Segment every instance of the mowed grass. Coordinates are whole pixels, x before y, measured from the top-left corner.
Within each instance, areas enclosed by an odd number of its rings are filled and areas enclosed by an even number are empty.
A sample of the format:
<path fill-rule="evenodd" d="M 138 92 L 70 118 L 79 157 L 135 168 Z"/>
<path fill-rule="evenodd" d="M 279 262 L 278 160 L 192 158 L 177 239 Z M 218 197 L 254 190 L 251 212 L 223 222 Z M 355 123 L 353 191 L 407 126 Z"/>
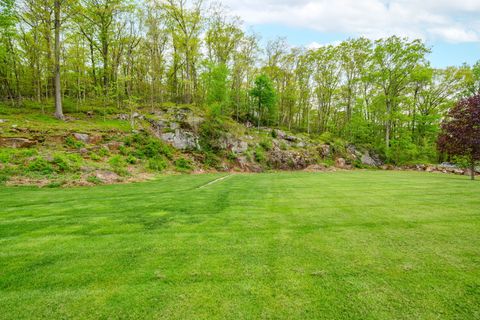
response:
<path fill-rule="evenodd" d="M 206 184 L 225 175 L 192 175 L 166 176 L 148 183 L 66 189 L 0 188 L 0 319 L 44 318 L 115 319 L 119 318 L 162 319 L 480 319 L 480 182 L 468 182 L 468 177 L 407 172 L 355 171 L 331 173 L 282 173 L 233 175 L 211 184 Z"/>

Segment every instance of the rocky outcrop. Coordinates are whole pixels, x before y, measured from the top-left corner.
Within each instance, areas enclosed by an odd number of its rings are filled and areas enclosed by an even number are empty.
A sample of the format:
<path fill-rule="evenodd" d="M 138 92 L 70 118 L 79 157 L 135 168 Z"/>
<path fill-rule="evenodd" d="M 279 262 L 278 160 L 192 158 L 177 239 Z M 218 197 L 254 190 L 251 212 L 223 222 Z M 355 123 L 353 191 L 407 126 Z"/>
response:
<path fill-rule="evenodd" d="M 360 161 L 363 165 L 375 167 L 379 167 L 383 165 L 384 164 L 381 160 L 379 156 L 372 152 L 368 150 L 361 150 L 354 145 L 351 144 L 347 146 L 347 150 L 348 156 L 351 160 L 355 161 L 356 160 Z"/>
<path fill-rule="evenodd" d="M 233 136 L 229 135 L 223 138 L 222 138 L 219 144 L 221 149 L 233 152 L 235 154 L 241 154 L 245 153 L 248 149 L 248 143 L 239 139 L 233 137 Z"/>
<path fill-rule="evenodd" d="M 379 158 L 377 155 L 370 155 L 369 151 L 366 151 L 360 158 L 362 164 L 370 166 L 380 167 L 383 163 Z"/>
<path fill-rule="evenodd" d="M 157 120 L 146 118 L 146 119 L 150 124 L 156 137 L 170 144 L 175 148 L 181 150 L 187 150 L 200 149 L 199 142 L 199 138 L 197 134 L 193 131 L 182 128 L 181 124 L 177 122 L 170 122 L 163 120 Z"/>
<path fill-rule="evenodd" d="M 183 130 L 179 128 L 172 132 L 162 133 L 159 137 L 164 141 L 170 144 L 175 148 L 181 150 L 196 149 L 200 149 L 199 140 L 198 136 L 193 133 L 189 131 Z"/>
<path fill-rule="evenodd" d="M 239 156 L 238 158 L 237 156 L 236 162 L 237 166 L 242 170 L 246 172 L 261 172 L 263 171 L 262 167 L 258 164 L 253 162 L 250 162 L 246 156 Z"/>
<path fill-rule="evenodd" d="M 20 148 L 27 148 L 32 146 L 36 144 L 38 142 L 36 141 L 25 138 L 17 137 L 3 137 L 1 138 L 0 139 L 0 145 L 1 147 Z"/>
<path fill-rule="evenodd" d="M 330 145 L 326 144 L 322 144 L 324 145 L 320 145 L 317 149 L 318 150 L 320 155 L 322 158 L 326 158 L 330 156 L 331 154 L 331 149 Z"/>
<path fill-rule="evenodd" d="M 287 170 L 295 169 L 296 170 L 304 169 L 316 161 L 314 159 L 310 154 L 302 152 L 274 149 L 269 152 L 267 161 L 269 166 L 274 169 Z"/>

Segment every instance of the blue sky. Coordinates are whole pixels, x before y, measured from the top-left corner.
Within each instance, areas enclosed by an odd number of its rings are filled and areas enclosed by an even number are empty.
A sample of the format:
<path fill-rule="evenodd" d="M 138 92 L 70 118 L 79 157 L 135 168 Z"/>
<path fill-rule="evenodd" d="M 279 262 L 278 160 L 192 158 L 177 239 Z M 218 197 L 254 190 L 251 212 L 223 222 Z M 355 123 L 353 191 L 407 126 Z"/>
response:
<path fill-rule="evenodd" d="M 395 35 L 411 38 L 420 38 L 433 50 L 429 58 L 434 67 L 443 67 L 451 65 L 472 64 L 480 59 L 480 0 L 315 0 L 222 0 L 223 4 L 244 21 L 246 27 L 250 28 L 261 36 L 263 42 L 284 36 L 291 45 L 311 47 L 333 43 L 349 38 L 363 36 L 373 39 Z"/>

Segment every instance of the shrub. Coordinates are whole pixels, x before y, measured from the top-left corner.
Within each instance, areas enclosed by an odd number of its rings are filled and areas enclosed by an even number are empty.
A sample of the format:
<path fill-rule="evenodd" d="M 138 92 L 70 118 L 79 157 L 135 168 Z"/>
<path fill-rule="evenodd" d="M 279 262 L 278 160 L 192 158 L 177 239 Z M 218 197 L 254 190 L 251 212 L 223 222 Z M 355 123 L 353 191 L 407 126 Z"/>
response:
<path fill-rule="evenodd" d="M 117 155 L 110 158 L 109 163 L 112 170 L 119 175 L 124 176 L 128 174 L 128 172 L 126 168 L 127 167 L 127 163 L 125 161 L 121 156 Z"/>
<path fill-rule="evenodd" d="M 27 170 L 32 172 L 44 174 L 50 174 L 54 172 L 54 170 L 51 164 L 46 161 L 46 160 L 40 157 L 38 157 L 29 163 Z"/>
<path fill-rule="evenodd" d="M 266 156 L 264 150 L 261 148 L 257 147 L 254 154 L 255 158 L 256 161 L 260 163 L 265 163 L 266 159 Z"/>
<path fill-rule="evenodd" d="M 100 157 L 104 157 L 109 155 L 110 153 L 109 149 L 108 149 L 104 147 L 100 148 L 97 152 L 97 153 Z"/>
<path fill-rule="evenodd" d="M 74 172 L 79 170 L 82 162 L 82 158 L 79 156 L 75 154 L 56 154 L 53 159 L 53 162 L 57 169 L 56 171 L 63 172 Z"/>
<path fill-rule="evenodd" d="M 102 179 L 101 181 L 97 176 L 93 175 L 89 176 L 88 176 L 86 180 L 91 183 L 96 184 L 100 184 L 102 183 Z"/>
<path fill-rule="evenodd" d="M 156 157 L 148 160 L 148 167 L 151 171 L 152 170 L 160 172 L 162 171 L 168 167 L 168 162 L 162 157 Z"/>
<path fill-rule="evenodd" d="M 120 152 L 125 155 L 132 154 L 132 153 L 138 158 L 154 158 L 158 156 L 162 155 L 168 158 L 168 159 L 172 159 L 173 155 L 173 151 L 172 147 L 161 141 L 155 138 L 150 137 L 146 134 L 135 134 L 126 138 L 125 143 L 126 147 L 121 147 Z"/>
<path fill-rule="evenodd" d="M 4 184 L 9 180 L 9 176 L 5 173 L 1 172 L 0 175 L 0 185 L 3 184 Z"/>
<path fill-rule="evenodd" d="M 220 165 L 221 161 L 220 157 L 218 157 L 215 153 L 206 151 L 208 152 L 203 153 L 205 154 L 205 156 L 204 161 L 203 161 L 206 166 L 212 168 L 216 168 Z"/>
<path fill-rule="evenodd" d="M 267 139 L 264 140 L 260 142 L 260 146 L 266 151 L 267 151 L 271 150 L 273 146 L 272 145 L 272 141 Z"/>
<path fill-rule="evenodd" d="M 193 169 L 193 165 L 190 160 L 186 159 L 182 157 L 182 158 L 177 159 L 175 162 L 176 169 L 179 171 L 189 171 Z"/>
<path fill-rule="evenodd" d="M 100 161 L 102 157 L 97 154 L 99 153 L 92 152 L 89 154 L 90 158 L 91 159 L 95 161 Z"/>
<path fill-rule="evenodd" d="M 26 158 L 30 158 L 35 156 L 39 154 L 38 153 L 36 149 L 24 149 L 6 148 L 2 148 L 4 149 L 0 149 L 0 163 L 22 164 Z"/>
<path fill-rule="evenodd" d="M 147 158 L 153 158 L 159 155 L 163 155 L 170 159 L 172 158 L 172 152 L 171 148 L 167 145 L 158 140 L 154 139 L 149 139 L 148 143 L 142 148 L 142 150 L 144 154 Z"/>
<path fill-rule="evenodd" d="M 135 156 L 131 155 L 129 155 L 128 157 L 127 155 L 126 161 L 127 163 L 132 164 L 136 164 L 137 162 L 137 158 Z"/>
<path fill-rule="evenodd" d="M 228 129 L 226 121 L 220 117 L 209 117 L 207 121 L 204 121 L 200 127 L 199 134 L 200 132 L 200 139 L 199 143 L 203 150 L 213 151 L 217 153 L 222 151 L 222 146 L 218 143 L 227 135 Z"/>
<path fill-rule="evenodd" d="M 68 147 L 78 149 L 82 148 L 86 145 L 81 141 L 77 140 L 73 137 L 72 136 L 68 136 L 65 140 L 65 143 Z"/>
<path fill-rule="evenodd" d="M 53 181 L 49 183 L 45 186 L 48 188 L 56 188 L 61 187 L 64 183 L 64 181 Z"/>

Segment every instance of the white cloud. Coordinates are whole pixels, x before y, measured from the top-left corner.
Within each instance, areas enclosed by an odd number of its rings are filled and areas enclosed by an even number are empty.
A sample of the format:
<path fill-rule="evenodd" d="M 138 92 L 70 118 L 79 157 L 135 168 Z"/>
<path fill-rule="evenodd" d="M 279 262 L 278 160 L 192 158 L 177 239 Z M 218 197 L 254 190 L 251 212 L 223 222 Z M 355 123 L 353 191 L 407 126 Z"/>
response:
<path fill-rule="evenodd" d="M 226 5 L 232 9 L 233 13 L 240 16 L 249 25 L 272 23 L 305 28 L 323 32 L 331 32 L 346 33 L 353 36 L 365 36 L 373 39 L 394 34 L 407 37 L 454 42 L 475 42 L 480 41 L 480 29 L 472 27 L 479 25 L 478 18 L 480 11 L 480 0 L 464 0 L 458 1 L 444 0 L 304 0 L 222 0 Z"/>
<path fill-rule="evenodd" d="M 315 41 L 310 43 L 305 46 L 307 50 L 308 49 L 311 50 L 317 49 L 319 48 L 329 46 L 327 45 L 337 46 L 341 44 L 341 41 L 337 40 L 329 43 L 319 43 Z"/>

